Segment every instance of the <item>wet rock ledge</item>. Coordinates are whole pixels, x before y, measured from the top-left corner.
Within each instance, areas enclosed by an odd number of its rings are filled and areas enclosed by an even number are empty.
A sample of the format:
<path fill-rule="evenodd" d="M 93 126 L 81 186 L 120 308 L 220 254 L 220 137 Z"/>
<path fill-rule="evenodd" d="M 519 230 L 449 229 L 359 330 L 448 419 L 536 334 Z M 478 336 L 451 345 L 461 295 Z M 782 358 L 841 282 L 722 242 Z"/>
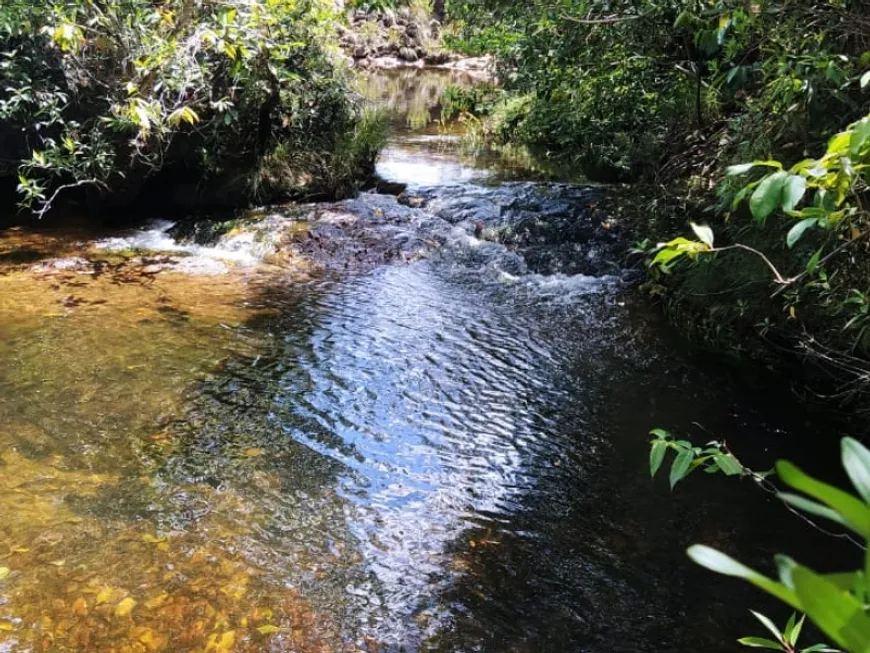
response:
<path fill-rule="evenodd" d="M 339 26 L 340 43 L 355 66 L 361 68 L 392 68 L 429 66 L 460 70 L 473 74 L 485 75 L 492 61 L 487 57 L 465 58 L 446 49 L 442 42 L 442 27 L 440 22 L 429 15 L 415 12 L 406 6 L 398 9 L 370 12 L 359 10 L 351 12 L 348 16 L 349 26 Z"/>

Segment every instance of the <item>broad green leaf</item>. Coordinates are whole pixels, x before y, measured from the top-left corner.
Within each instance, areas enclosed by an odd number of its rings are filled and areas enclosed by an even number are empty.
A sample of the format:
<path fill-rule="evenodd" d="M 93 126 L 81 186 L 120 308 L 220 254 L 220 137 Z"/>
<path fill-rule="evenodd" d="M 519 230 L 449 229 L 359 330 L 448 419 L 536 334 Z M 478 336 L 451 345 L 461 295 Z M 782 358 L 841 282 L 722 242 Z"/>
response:
<path fill-rule="evenodd" d="M 750 198 L 750 209 L 754 218 L 763 223 L 769 215 L 780 205 L 783 192 L 783 187 L 789 175 L 783 171 L 779 171 L 766 176 L 757 187 Z"/>
<path fill-rule="evenodd" d="M 650 431 L 649 434 L 661 439 L 667 439 L 671 437 L 671 433 L 666 430 L 659 428 L 655 428 Z"/>
<path fill-rule="evenodd" d="M 762 648 L 783 651 L 787 650 L 780 644 L 770 639 L 758 637 L 745 637 L 737 640 L 741 645 L 749 647 Z"/>
<path fill-rule="evenodd" d="M 850 494 L 835 487 L 812 478 L 787 461 L 779 461 L 776 466 L 777 473 L 784 483 L 815 498 L 831 507 L 843 517 L 848 527 L 863 536 L 870 532 L 870 509 L 861 501 Z"/>
<path fill-rule="evenodd" d="M 672 466 L 669 479 L 671 490 L 681 480 L 686 477 L 690 469 L 694 456 L 694 452 L 690 449 L 683 449 L 677 456 Z"/>
<path fill-rule="evenodd" d="M 795 592 L 781 583 L 772 580 L 726 555 L 712 548 L 702 545 L 692 545 L 687 552 L 690 558 L 699 565 L 721 574 L 733 577 L 741 578 L 760 588 L 796 610 L 802 610 L 801 604 Z"/>
<path fill-rule="evenodd" d="M 856 578 L 860 572 L 845 572 L 841 573 L 824 574 L 825 579 L 837 586 L 839 588 L 845 591 L 851 590 L 855 585 Z"/>
<path fill-rule="evenodd" d="M 851 133 L 847 131 L 837 134 L 829 140 L 827 151 L 827 154 L 832 155 L 844 156 L 848 153 L 851 137 Z"/>
<path fill-rule="evenodd" d="M 775 624 L 766 616 L 756 611 L 750 610 L 753 615 L 760 622 L 776 637 L 779 642 L 784 640 L 783 634 Z"/>
<path fill-rule="evenodd" d="M 794 225 L 789 231 L 786 239 L 787 245 L 790 249 L 795 245 L 805 232 L 808 229 L 813 226 L 818 222 L 818 218 L 805 218 Z"/>
<path fill-rule="evenodd" d="M 667 442 L 663 439 L 657 439 L 651 444 L 650 459 L 650 471 L 651 477 L 654 477 L 658 471 L 664 459 L 668 447 Z"/>
<path fill-rule="evenodd" d="M 841 646 L 845 647 L 853 653 L 867 653 L 870 649 L 870 618 L 864 612 L 863 605 L 851 595 L 837 588 L 834 584 L 806 568 L 798 566 L 792 573 L 797 595 L 807 614 L 819 629 Z"/>
<path fill-rule="evenodd" d="M 783 186 L 782 195 L 782 201 L 781 205 L 784 211 L 791 211 L 799 204 L 805 193 L 806 189 L 806 180 L 803 176 L 797 175 L 791 175 L 786 180 Z"/>
<path fill-rule="evenodd" d="M 712 248 L 714 244 L 714 235 L 712 230 L 709 226 L 703 225 L 699 225 L 695 223 L 690 223 L 691 228 L 700 240 L 707 245 Z"/>
<path fill-rule="evenodd" d="M 842 463 L 851 481 L 860 495 L 866 503 L 870 503 L 870 450 L 853 438 L 846 437 L 841 440 Z"/>
<path fill-rule="evenodd" d="M 864 118 L 853 125 L 852 130 L 849 147 L 850 154 L 854 157 L 859 155 L 870 137 L 870 119 Z"/>
<path fill-rule="evenodd" d="M 838 649 L 834 649 L 829 647 L 825 644 L 816 644 L 809 647 L 801 649 L 799 653 L 843 653 Z"/>
<path fill-rule="evenodd" d="M 870 85 L 870 71 L 864 73 L 861 78 L 860 80 L 860 84 L 861 88 L 865 88 L 869 83 Z"/>

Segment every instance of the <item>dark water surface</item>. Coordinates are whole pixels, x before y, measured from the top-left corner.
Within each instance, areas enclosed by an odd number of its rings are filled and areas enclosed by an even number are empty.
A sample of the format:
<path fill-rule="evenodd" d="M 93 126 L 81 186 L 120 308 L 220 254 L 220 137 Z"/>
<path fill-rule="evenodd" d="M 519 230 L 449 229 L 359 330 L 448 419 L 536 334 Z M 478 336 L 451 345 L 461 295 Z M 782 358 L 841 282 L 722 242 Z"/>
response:
<path fill-rule="evenodd" d="M 6 231 L 0 252 L 31 251 L 27 261 L 4 259 L 0 283 L 0 470 L 0 651 L 673 651 L 734 651 L 738 635 L 759 634 L 745 608 L 762 608 L 782 622 L 788 614 L 748 588 L 691 566 L 682 551 L 692 542 L 710 543 L 767 569 L 773 552 L 785 549 L 819 565 L 828 542 L 806 529 L 750 483 L 711 477 L 690 479 L 673 493 L 647 476 L 647 430 L 669 427 L 701 442 L 722 436 L 754 466 L 771 465 L 770 447 L 803 456 L 799 441 L 819 429 L 784 392 L 745 383 L 688 355 L 648 306 L 631 291 L 615 226 L 593 212 L 601 188 L 502 180 L 522 176 L 520 164 L 465 154 L 431 122 L 446 75 L 404 72 L 371 79 L 369 90 L 392 106 L 397 137 L 379 166 L 383 177 L 411 185 L 403 200 L 375 195 L 306 210 L 299 256 L 262 258 L 264 233 L 232 232 L 213 247 L 174 243 L 161 223 L 130 234 Z"/>

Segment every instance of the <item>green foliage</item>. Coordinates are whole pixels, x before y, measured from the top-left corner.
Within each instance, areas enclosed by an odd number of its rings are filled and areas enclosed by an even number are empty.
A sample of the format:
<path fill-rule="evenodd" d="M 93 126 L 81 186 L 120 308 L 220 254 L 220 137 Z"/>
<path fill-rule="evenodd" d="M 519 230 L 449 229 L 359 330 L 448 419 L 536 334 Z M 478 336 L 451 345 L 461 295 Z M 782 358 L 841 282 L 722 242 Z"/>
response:
<path fill-rule="evenodd" d="M 817 626 L 840 647 L 853 653 L 865 653 L 870 650 L 870 617 L 866 611 L 870 600 L 870 584 L 867 580 L 870 569 L 870 556 L 866 556 L 868 564 L 859 569 L 833 573 L 818 573 L 783 555 L 777 556 L 778 580 L 768 578 L 724 554 L 706 546 L 694 545 L 687 552 L 696 563 L 722 574 L 744 579 L 809 617 Z M 775 470 L 780 480 L 799 494 L 780 492 L 778 497 L 795 509 L 812 516 L 829 520 L 855 533 L 866 543 L 870 536 L 870 451 L 855 439 L 845 438 L 841 442 L 842 464 L 859 496 L 813 478 L 787 461 L 778 461 Z M 793 651 L 800 628 L 793 618 L 782 634 L 767 618 L 759 618 L 778 639 L 764 646 L 777 650 Z M 762 641 L 752 637 L 748 645 L 763 646 Z M 804 650 L 822 651 L 827 649 L 819 645 Z"/>
<path fill-rule="evenodd" d="M 675 453 L 669 476 L 670 487 L 672 488 L 696 469 L 702 469 L 707 473 L 716 473 L 721 472 L 728 476 L 743 475 L 745 470 L 742 464 L 722 443 L 714 441 L 709 442 L 703 447 L 693 446 L 689 441 L 676 439 L 667 430 L 655 429 L 649 433 L 653 436 L 650 449 L 650 474 L 654 478 L 671 450 Z"/>
<path fill-rule="evenodd" d="M 778 628 L 767 616 L 754 611 L 750 611 L 756 618 L 775 637 L 774 641 L 765 637 L 757 637 L 753 636 L 740 638 L 738 642 L 744 646 L 752 648 L 761 648 L 770 650 L 783 651 L 787 653 L 822 653 L 826 652 L 837 653 L 837 649 L 833 649 L 823 644 L 817 644 L 802 648 L 797 648 L 797 644 L 805 619 L 805 614 L 798 619 L 797 614 L 793 613 L 783 629 Z"/>
<path fill-rule="evenodd" d="M 360 118 L 331 46 L 334 28 L 333 4 L 324 0 L 277 0 L 209 2 L 130 0 L 120 3 L 98 3 L 87 0 L 51 4 L 13 0 L 0 6 L 0 141 L 4 146 L 0 177 L 18 177 L 22 203 L 44 212 L 58 193 L 69 187 L 90 186 L 110 195 L 135 193 L 146 179 L 184 177 L 216 192 L 250 187 L 232 180 L 256 174 L 263 162 L 282 153 L 312 152 L 322 159 L 334 158 Z M 308 179 L 318 186 L 314 169 L 295 169 L 294 180 Z M 254 198 L 237 194 L 227 201 L 248 201 Z"/>
<path fill-rule="evenodd" d="M 864 117 L 848 126 L 829 140 L 823 155 L 818 158 L 805 158 L 788 168 L 776 160 L 761 160 L 729 167 L 723 185 L 731 190 L 730 210 L 737 212 L 746 204 L 755 226 L 745 224 L 740 213 L 724 224 L 725 236 L 738 240 L 729 245 L 713 247 L 712 232 L 694 241 L 680 237 L 661 245 L 648 264 L 661 273 L 669 274 L 676 263 L 684 258 L 697 260 L 698 255 L 742 251 L 742 257 L 754 257 L 764 265 L 753 274 L 764 286 L 771 281 L 777 286 L 772 295 L 781 302 L 786 323 L 792 322 L 829 350 L 828 360 L 834 359 L 829 352 L 847 351 L 866 355 L 870 340 L 867 329 L 870 312 L 866 291 L 870 272 L 866 267 L 866 235 L 870 230 L 870 214 L 867 210 L 868 168 L 870 164 L 870 117 Z M 733 181 L 745 175 L 756 175 L 755 179 L 738 188 Z M 764 250 L 745 244 L 765 238 Z M 759 330 L 770 330 L 771 322 L 767 320 L 758 326 Z M 796 308 L 800 304 L 808 307 L 802 314 L 800 320 Z"/>

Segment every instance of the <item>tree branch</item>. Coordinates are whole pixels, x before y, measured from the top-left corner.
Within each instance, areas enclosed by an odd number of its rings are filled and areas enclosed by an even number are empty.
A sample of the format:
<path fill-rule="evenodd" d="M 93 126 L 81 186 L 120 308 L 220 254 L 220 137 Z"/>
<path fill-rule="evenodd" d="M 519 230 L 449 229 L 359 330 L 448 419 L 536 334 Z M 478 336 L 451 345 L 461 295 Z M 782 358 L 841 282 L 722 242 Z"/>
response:
<path fill-rule="evenodd" d="M 36 213 L 37 219 L 42 219 L 48 211 L 55 200 L 60 193 L 65 190 L 86 185 L 95 185 L 102 188 L 107 188 L 106 184 L 102 181 L 97 179 L 87 179 L 59 186 L 54 192 L 49 199 L 43 202 L 41 209 Z"/>
<path fill-rule="evenodd" d="M 651 13 L 651 11 L 647 11 L 642 14 L 627 16 L 612 16 L 595 19 L 582 19 L 573 17 L 565 14 L 561 14 L 561 18 L 574 23 L 586 25 L 607 24 L 612 24 L 626 21 L 639 19 L 645 17 Z"/>

